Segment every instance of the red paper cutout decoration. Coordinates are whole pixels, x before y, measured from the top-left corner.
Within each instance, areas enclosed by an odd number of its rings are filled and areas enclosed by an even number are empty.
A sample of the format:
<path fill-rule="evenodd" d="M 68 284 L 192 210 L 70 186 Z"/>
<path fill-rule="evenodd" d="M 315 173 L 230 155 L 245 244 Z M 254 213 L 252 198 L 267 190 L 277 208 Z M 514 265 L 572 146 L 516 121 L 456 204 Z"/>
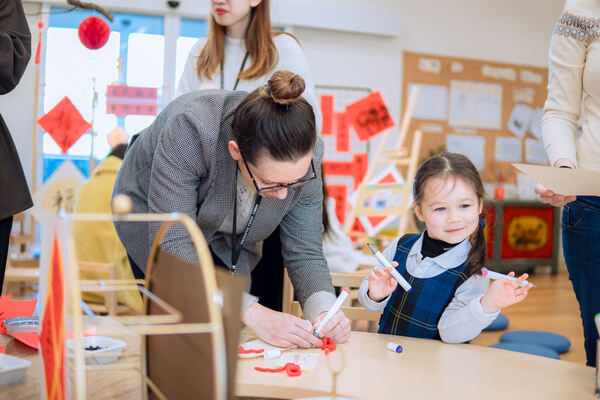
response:
<path fill-rule="evenodd" d="M 157 115 L 157 88 L 143 87 L 136 87 L 124 85 L 111 85 L 107 87 L 107 114 L 114 114 L 118 116 L 137 115 Z"/>
<path fill-rule="evenodd" d="M 62 400 L 66 398 L 64 378 L 65 362 L 64 321 L 64 297 L 63 274 L 63 266 L 57 237 L 55 232 L 50 259 L 50 265 L 48 274 L 47 293 L 45 301 L 45 305 L 40 338 L 41 352 L 44 364 L 45 381 L 46 391 L 46 399 L 51 400 Z"/>
<path fill-rule="evenodd" d="M 78 28 L 78 35 L 81 42 L 87 49 L 95 50 L 104 46 L 108 40 L 110 33 L 110 28 L 104 20 L 98 17 L 88 17 L 81 22 Z"/>
<path fill-rule="evenodd" d="M 45 131 L 49 133 L 64 153 L 86 132 L 91 129 L 91 125 L 83 119 L 81 115 L 66 95 L 53 109 L 39 119 L 38 123 L 42 126 Z"/>
<path fill-rule="evenodd" d="M 320 104 L 322 116 L 322 124 L 321 135 L 329 135 L 333 133 L 333 119 L 334 111 L 333 107 L 334 103 L 334 97 L 331 95 L 320 95 Z"/>
<path fill-rule="evenodd" d="M 394 126 L 394 121 L 389 113 L 381 95 L 379 91 L 372 93 L 365 97 L 353 103 L 346 106 L 346 114 L 348 123 L 352 124 L 360 140 L 364 141 L 386 129 Z"/>

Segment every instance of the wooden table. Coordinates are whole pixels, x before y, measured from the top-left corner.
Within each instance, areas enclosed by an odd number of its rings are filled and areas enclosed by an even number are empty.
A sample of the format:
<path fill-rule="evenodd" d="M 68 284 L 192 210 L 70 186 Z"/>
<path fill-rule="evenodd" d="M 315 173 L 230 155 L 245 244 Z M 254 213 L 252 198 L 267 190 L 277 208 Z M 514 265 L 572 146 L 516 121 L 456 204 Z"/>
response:
<path fill-rule="evenodd" d="M 353 332 L 349 342 L 338 346 L 343 352 L 347 361 L 338 379 L 338 394 L 367 400 L 400 398 L 404 395 L 416 396 L 420 399 L 560 399 L 594 399 L 594 369 L 573 363 L 472 345 L 450 345 L 438 341 L 358 332 Z M 323 351 L 314 349 L 304 351 L 320 353 L 319 361 L 315 370 L 294 378 L 281 374 L 255 372 L 254 367 L 265 363 L 262 359 L 239 359 L 236 392 L 237 396 L 289 399 L 330 394 L 332 380 Z M 139 375 L 134 371 L 88 371 L 88 399 L 141 399 Z M 0 345 L 8 342 L 6 353 L 30 360 L 32 364 L 21 383 L 0 387 L 0 399 L 18 400 L 40 398 L 41 366 L 37 352 L 6 337 L 0 337 Z M 385 349 L 390 340 L 403 346 L 403 353 L 397 354 Z M 127 351 L 139 349 L 136 338 L 129 337 Z M 120 359 L 117 363 L 129 362 L 133 359 Z"/>
<path fill-rule="evenodd" d="M 594 399 L 595 369 L 574 363 L 496 349 L 466 344 L 446 344 L 439 341 L 359 332 L 353 332 L 350 341 L 337 347 L 345 353 L 345 366 L 338 378 L 338 394 L 368 400 L 394 399 L 406 396 L 421 399 L 562 399 Z M 240 396 L 292 399 L 304 397 L 329 395 L 332 387 L 332 375 L 328 368 L 324 353 L 320 350 L 303 350 L 322 353 L 315 371 L 305 372 L 299 377 L 289 377 L 283 373 L 275 374 L 255 371 L 254 367 L 265 363 L 260 359 L 243 359 L 238 362 L 236 394 Z M 386 350 L 386 344 L 391 341 L 400 344 L 405 350 L 399 354 Z"/>
<path fill-rule="evenodd" d="M 88 370 L 86 374 L 87 384 L 87 398 L 96 400 L 129 399 L 142 399 L 140 374 L 133 370 Z M 29 360 L 31 365 L 27 370 L 23 379 L 20 383 L 0 387 L 0 399 L 20 400 L 41 399 L 42 367 L 40 357 L 37 351 L 21 343 L 9 336 L 0 335 L 0 345 L 6 345 L 5 353 L 10 355 Z M 110 336 L 128 342 L 123 352 L 140 353 L 139 336 Z M 122 357 L 114 363 L 105 365 L 110 366 L 139 363 L 139 355 L 129 357 Z M 70 380 L 67 374 L 66 381 Z"/>

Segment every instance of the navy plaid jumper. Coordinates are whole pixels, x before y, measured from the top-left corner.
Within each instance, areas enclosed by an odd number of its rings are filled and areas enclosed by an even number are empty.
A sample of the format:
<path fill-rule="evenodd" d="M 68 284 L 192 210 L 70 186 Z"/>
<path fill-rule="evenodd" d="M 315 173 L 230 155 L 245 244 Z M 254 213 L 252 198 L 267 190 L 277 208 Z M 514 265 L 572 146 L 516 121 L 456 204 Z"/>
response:
<path fill-rule="evenodd" d="M 422 338 L 440 339 L 437 324 L 443 312 L 452 299 L 457 288 L 469 278 L 465 268 L 465 263 L 431 278 L 416 278 L 408 273 L 406 269 L 406 261 L 411 248 L 421 235 L 417 234 L 404 235 L 399 241 L 394 258 L 399 265 L 396 269 L 411 285 L 413 289 L 408 293 L 400 286 L 393 292 L 387 304 L 380 320 L 379 333 L 391 334 Z"/>

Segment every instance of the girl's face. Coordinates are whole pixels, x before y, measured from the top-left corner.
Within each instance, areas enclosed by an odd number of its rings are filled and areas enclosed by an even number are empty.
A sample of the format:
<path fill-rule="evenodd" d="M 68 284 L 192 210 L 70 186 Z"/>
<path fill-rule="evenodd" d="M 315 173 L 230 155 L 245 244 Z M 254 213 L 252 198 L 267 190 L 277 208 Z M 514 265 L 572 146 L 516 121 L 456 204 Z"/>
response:
<path fill-rule="evenodd" d="M 259 4 L 262 0 L 211 0 L 211 12 L 217 24 L 226 28 L 226 32 L 228 36 L 236 38 L 244 38 L 250 19 L 250 15 L 251 9 Z"/>
<path fill-rule="evenodd" d="M 479 215 L 482 211 L 483 203 L 477 196 L 475 192 L 459 178 L 442 179 L 438 178 L 430 178 L 425 183 L 423 199 L 420 204 L 414 204 L 415 212 L 420 221 L 425 223 L 429 237 L 444 241 L 448 243 L 459 243 L 472 234 L 478 227 Z"/>

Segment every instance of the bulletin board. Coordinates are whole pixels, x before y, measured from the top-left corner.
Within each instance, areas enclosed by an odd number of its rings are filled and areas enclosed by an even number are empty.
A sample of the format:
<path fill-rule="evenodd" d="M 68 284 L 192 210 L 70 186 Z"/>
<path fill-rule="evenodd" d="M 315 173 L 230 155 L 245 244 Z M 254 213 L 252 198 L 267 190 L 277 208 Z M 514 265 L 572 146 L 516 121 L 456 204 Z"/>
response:
<path fill-rule="evenodd" d="M 541 137 L 541 124 L 542 108 L 546 99 L 548 69 L 544 68 L 444 56 L 403 52 L 403 72 L 402 103 L 405 108 L 413 85 L 419 85 L 419 97 L 413 114 L 409 132 L 413 132 L 419 128 L 424 132 L 419 160 L 424 160 L 442 151 L 460 152 L 468 156 L 478 169 L 484 181 L 515 183 L 517 171 L 509 164 L 516 162 L 535 164 L 548 164 Z M 407 139 L 410 147 L 411 134 Z"/>

